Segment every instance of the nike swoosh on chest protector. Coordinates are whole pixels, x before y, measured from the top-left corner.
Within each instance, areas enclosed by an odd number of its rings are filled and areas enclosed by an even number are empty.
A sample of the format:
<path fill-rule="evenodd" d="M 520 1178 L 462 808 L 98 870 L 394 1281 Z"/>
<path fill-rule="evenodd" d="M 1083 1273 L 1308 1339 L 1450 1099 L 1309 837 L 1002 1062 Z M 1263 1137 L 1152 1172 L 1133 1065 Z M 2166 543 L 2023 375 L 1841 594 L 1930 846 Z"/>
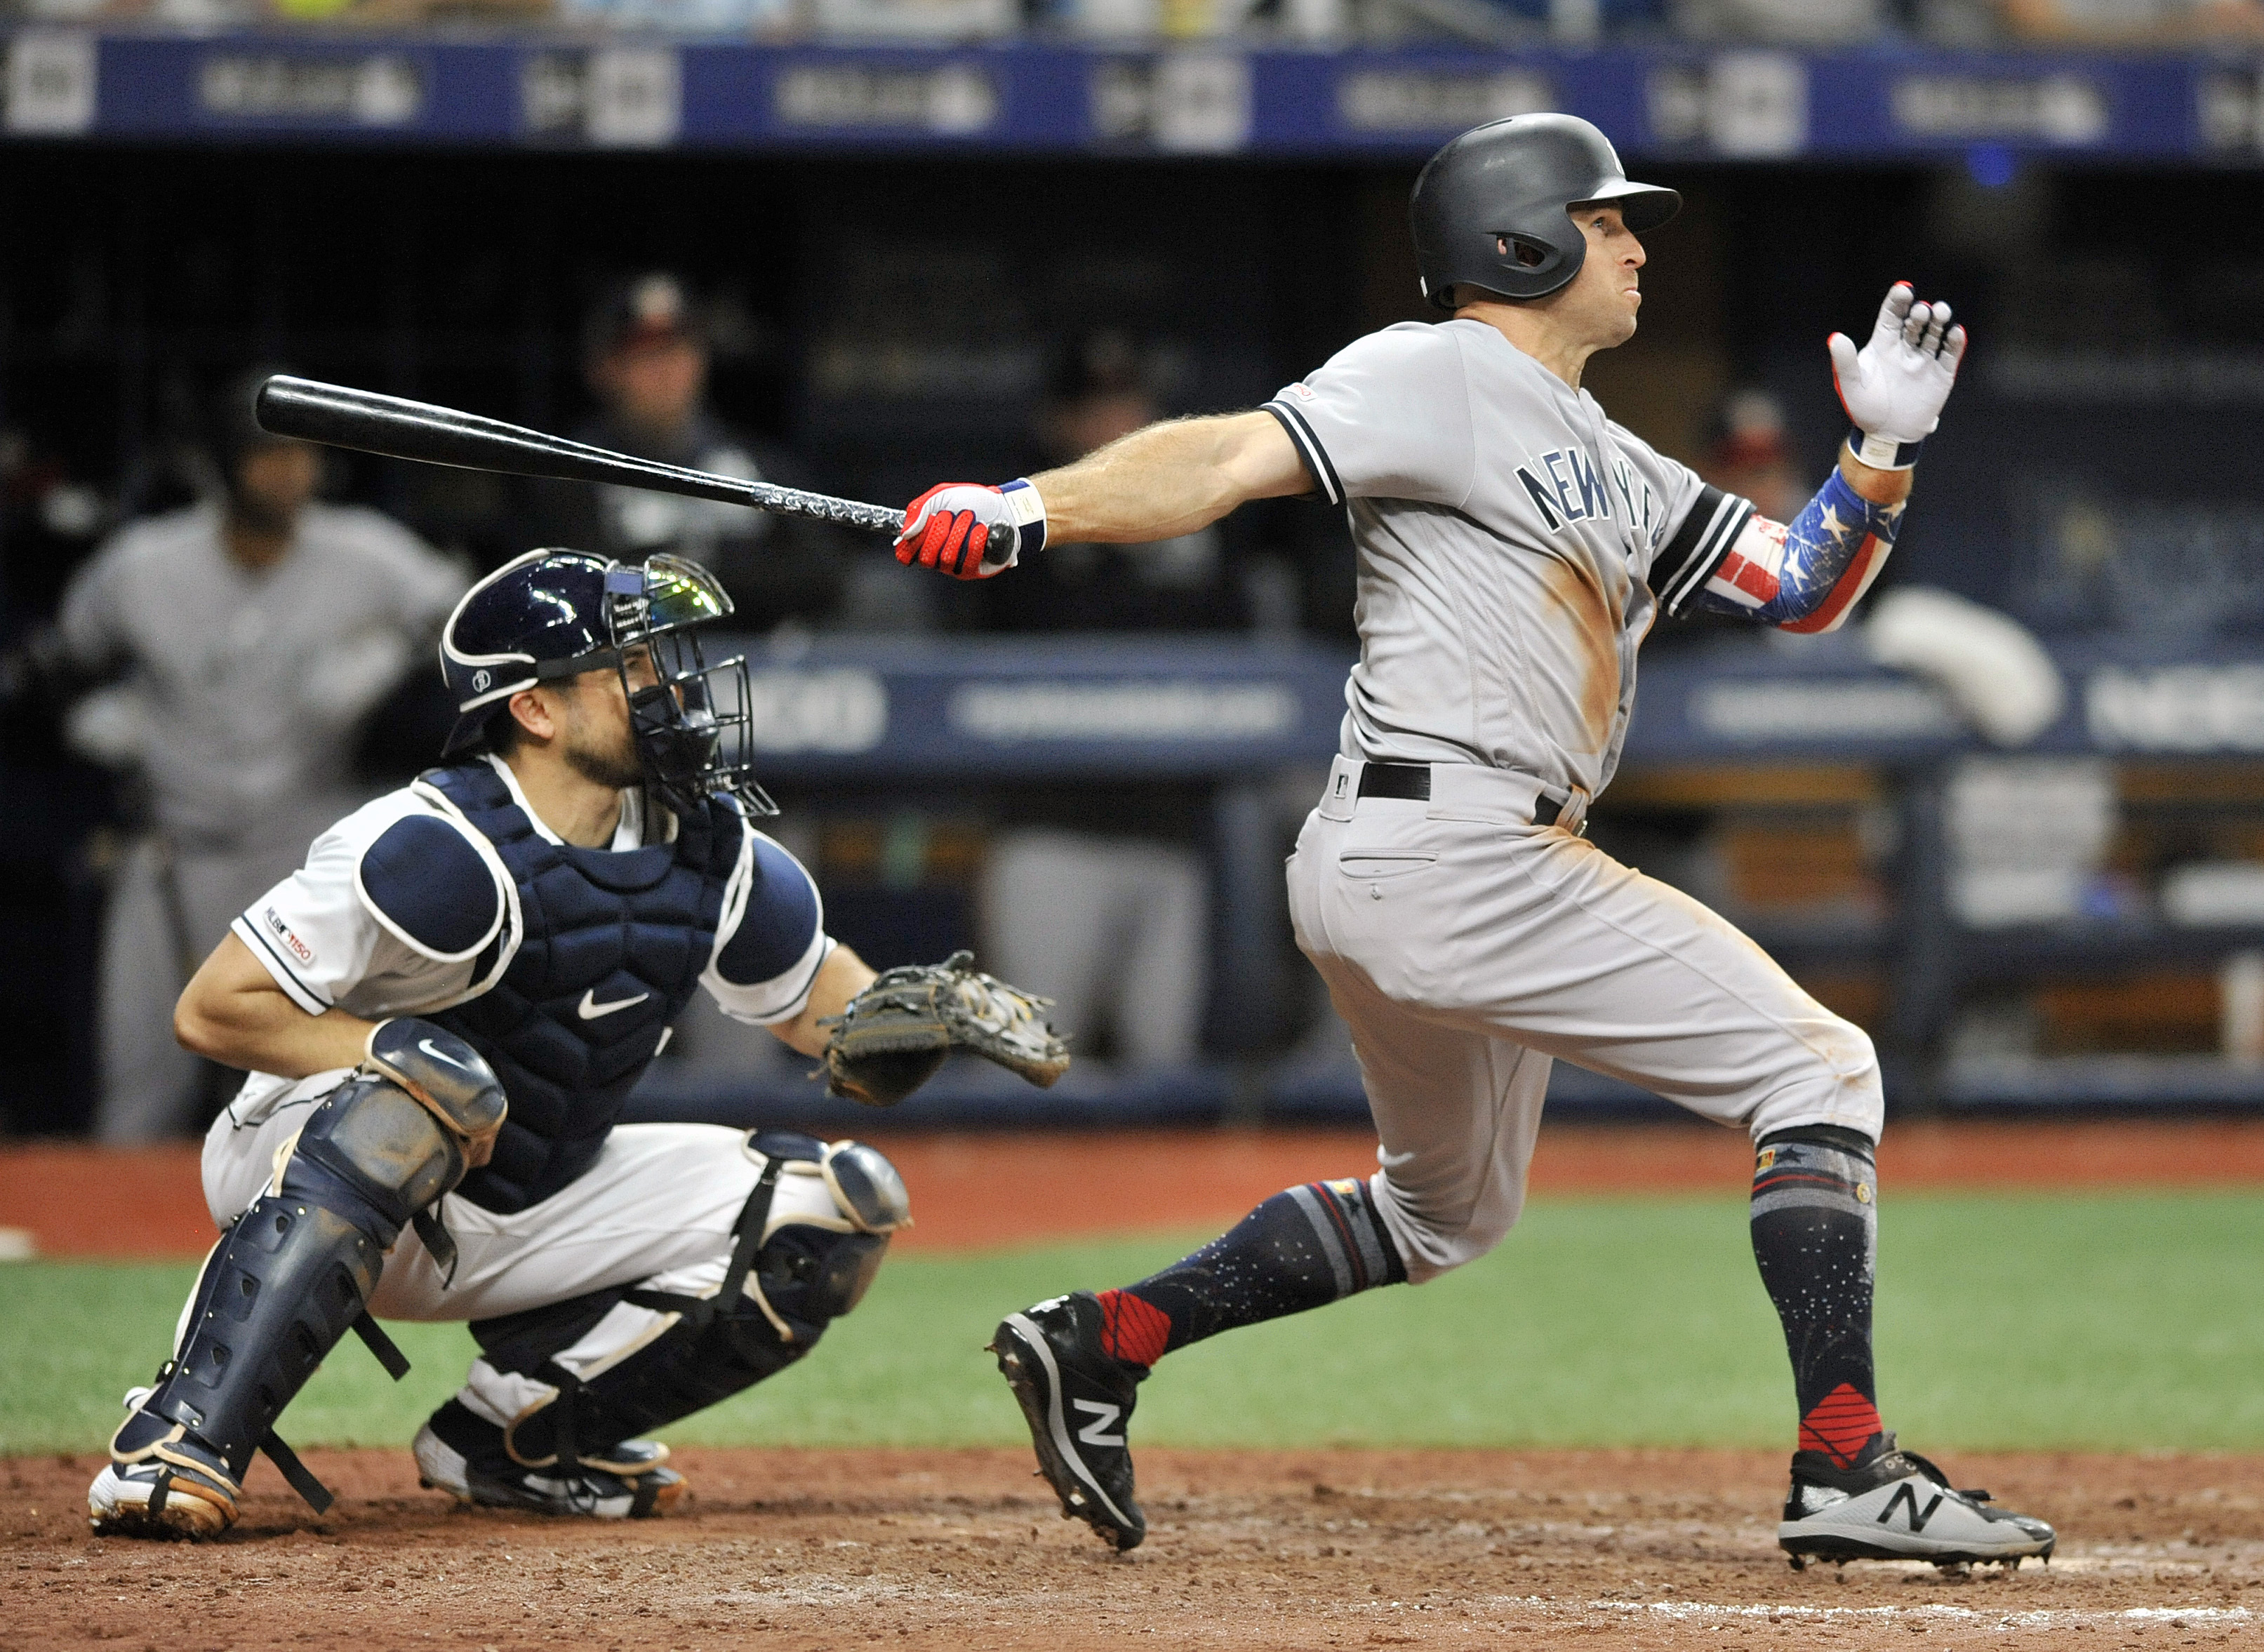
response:
<path fill-rule="evenodd" d="M 597 1018 L 644 1002 L 651 996 L 649 992 L 641 993 L 634 996 L 604 1003 L 596 1002 L 593 989 L 586 991 L 577 1008 L 577 1016 L 585 1020 Z"/>

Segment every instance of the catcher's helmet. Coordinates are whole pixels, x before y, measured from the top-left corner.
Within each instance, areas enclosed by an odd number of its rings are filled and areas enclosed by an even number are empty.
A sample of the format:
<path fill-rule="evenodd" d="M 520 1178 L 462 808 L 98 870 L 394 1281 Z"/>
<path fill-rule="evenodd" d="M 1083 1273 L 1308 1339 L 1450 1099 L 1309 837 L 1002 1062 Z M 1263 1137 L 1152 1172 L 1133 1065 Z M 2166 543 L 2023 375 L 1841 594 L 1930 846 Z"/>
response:
<path fill-rule="evenodd" d="M 776 814 L 776 808 L 752 779 L 754 751 L 745 661 L 739 656 L 709 665 L 704 658 L 696 628 L 730 614 L 733 604 L 708 570 L 682 558 L 658 554 L 638 565 L 573 550 L 552 548 L 528 552 L 481 581 L 461 600 L 443 630 L 439 649 L 443 675 L 460 713 L 442 754 L 453 757 L 477 745 L 512 696 L 535 685 L 607 668 L 620 672 L 639 757 L 649 780 L 673 807 L 687 810 L 707 793 L 729 793 L 755 815 Z M 624 656 L 638 648 L 649 651 L 655 680 L 642 686 L 630 682 Z"/>
<path fill-rule="evenodd" d="M 1451 311 L 1454 286 L 1470 284 L 1515 300 L 1543 297 L 1571 282 L 1585 260 L 1586 238 L 1566 213 L 1574 203 L 1607 202 L 1620 206 L 1628 228 L 1641 233 L 1662 225 L 1680 209 L 1680 196 L 1669 189 L 1629 181 L 1604 133 L 1583 119 L 1544 112 L 1494 121 L 1463 133 L 1437 151 L 1418 177 L 1409 207 L 1422 290 L 1433 306 Z"/>

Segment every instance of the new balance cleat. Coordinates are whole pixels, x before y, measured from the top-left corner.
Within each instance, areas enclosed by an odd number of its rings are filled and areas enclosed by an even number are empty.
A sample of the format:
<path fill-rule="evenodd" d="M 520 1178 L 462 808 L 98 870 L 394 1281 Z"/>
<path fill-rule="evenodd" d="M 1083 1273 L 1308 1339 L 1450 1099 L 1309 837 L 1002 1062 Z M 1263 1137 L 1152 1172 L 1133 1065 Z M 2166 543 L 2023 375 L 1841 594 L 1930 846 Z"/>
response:
<path fill-rule="evenodd" d="M 221 1453 L 191 1433 L 182 1425 L 139 1409 L 153 1390 L 138 1387 L 125 1396 L 128 1417 L 112 1438 L 112 1460 L 97 1476 L 88 1492 L 91 1526 L 97 1534 L 144 1538 L 198 1540 L 220 1536 L 235 1523 L 241 1489 Z"/>
<path fill-rule="evenodd" d="M 1065 1517 L 1082 1518 L 1121 1552 L 1137 1547 L 1145 1535 L 1145 1518 L 1136 1499 L 1134 1471 L 1126 1431 L 1144 1370 L 1106 1353 L 1100 1343 L 1103 1312 L 1092 1293 L 1078 1291 L 1006 1316 L 988 1344 L 1025 1416 L 1043 1474 L 1061 1499 Z"/>
<path fill-rule="evenodd" d="M 421 1427 L 411 1446 L 424 1487 L 442 1490 L 467 1505 L 529 1510 L 546 1514 L 606 1519 L 642 1518 L 666 1513 L 679 1499 L 686 1484 L 682 1475 L 664 1466 L 669 1448 L 654 1441 L 629 1440 L 584 1456 L 562 1471 L 553 1459 L 537 1465 L 520 1463 L 504 1447 L 504 1431 L 451 1399 Z"/>
<path fill-rule="evenodd" d="M 1987 1491 L 1951 1489 L 1946 1475 L 1926 1458 L 1898 1449 L 1890 1432 L 1878 1456 L 1852 1469 L 1839 1470 L 1821 1453 L 1801 1451 L 1793 1457 L 1792 1482 L 1778 1539 L 1797 1567 L 1810 1558 L 1835 1561 L 1868 1558 L 1927 1561 L 1943 1565 L 1997 1561 L 2012 1566 L 2030 1556 L 2049 1559 L 2057 1543 L 2054 1529 L 2042 1520 L 1995 1508 Z"/>

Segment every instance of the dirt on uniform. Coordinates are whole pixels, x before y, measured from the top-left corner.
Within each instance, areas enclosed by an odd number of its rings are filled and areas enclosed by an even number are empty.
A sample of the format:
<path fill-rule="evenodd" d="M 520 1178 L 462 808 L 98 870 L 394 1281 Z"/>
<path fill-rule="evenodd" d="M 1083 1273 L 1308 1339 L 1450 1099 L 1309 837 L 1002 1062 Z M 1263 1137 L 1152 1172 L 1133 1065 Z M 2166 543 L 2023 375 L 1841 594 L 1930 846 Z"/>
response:
<path fill-rule="evenodd" d="M 331 1515 L 317 1518 L 259 1466 L 242 1524 L 223 1540 L 197 1547 L 90 1538 L 83 1497 L 98 1458 L 14 1460 L 0 1526 L 0 1648 L 763 1648 L 1193 1647 L 1220 1649 L 1408 1647 L 1752 1648 L 2171 1648 L 2264 1644 L 2264 1458 L 2010 1455 L 1953 1460 L 1954 1477 L 2057 1523 L 2063 1545 L 2054 1562 L 1949 1576 L 1930 1566 L 1861 1563 L 1792 1572 L 1773 1540 L 1784 1460 L 1773 1453 L 1709 1452 L 1145 1452 L 1139 1460 L 1151 1532 L 1144 1547 L 1119 1560 L 1081 1525 L 1065 1522 L 1022 1451 L 691 1449 L 678 1456 L 693 1489 L 678 1517 L 620 1525 L 458 1509 L 417 1485 L 406 1451 L 310 1452 L 309 1463 L 341 1496 Z"/>

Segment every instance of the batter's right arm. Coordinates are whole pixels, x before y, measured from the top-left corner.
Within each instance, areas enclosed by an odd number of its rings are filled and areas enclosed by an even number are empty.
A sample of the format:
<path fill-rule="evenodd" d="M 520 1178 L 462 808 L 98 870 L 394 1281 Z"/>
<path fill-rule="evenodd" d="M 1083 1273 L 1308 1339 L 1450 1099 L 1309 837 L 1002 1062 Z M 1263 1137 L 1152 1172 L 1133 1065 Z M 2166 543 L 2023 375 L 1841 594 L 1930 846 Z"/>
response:
<path fill-rule="evenodd" d="M 1124 437 L 1076 462 L 1032 479 L 1047 503 L 1048 539 L 1064 543 L 1140 543 L 1177 537 L 1207 526 L 1250 500 L 1306 493 L 1312 481 L 1293 443 L 1273 415 L 1261 411 L 1160 423 Z"/>
<path fill-rule="evenodd" d="M 1263 410 L 1164 422 L 1137 431 L 1066 467 L 997 487 L 950 483 L 929 490 L 910 506 L 896 547 L 898 560 L 965 578 L 990 577 L 1046 543 L 1141 543 L 1180 536 L 1213 523 L 1249 500 L 1305 493 L 1313 484 L 1303 460 L 1275 417 Z"/>

